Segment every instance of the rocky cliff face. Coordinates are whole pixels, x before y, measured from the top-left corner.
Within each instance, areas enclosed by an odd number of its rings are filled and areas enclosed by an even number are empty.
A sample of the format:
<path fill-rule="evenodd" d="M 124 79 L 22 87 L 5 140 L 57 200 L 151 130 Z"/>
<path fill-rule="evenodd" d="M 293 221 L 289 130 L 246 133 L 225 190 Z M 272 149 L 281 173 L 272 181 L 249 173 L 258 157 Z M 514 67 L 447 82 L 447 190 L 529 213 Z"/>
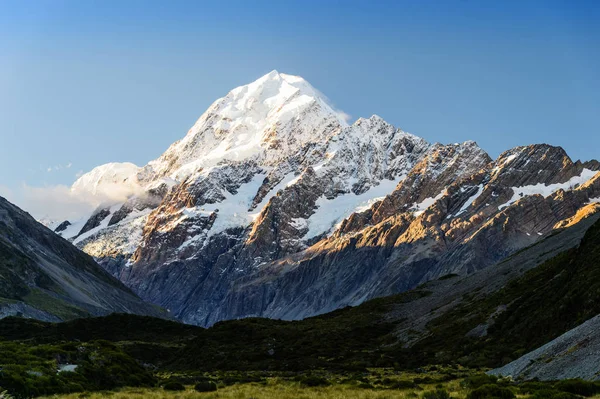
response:
<path fill-rule="evenodd" d="M 448 145 L 429 143 L 390 125 L 376 116 L 350 124 L 313 88 L 301 78 L 272 72 L 252 83 L 235 89 L 209 107 L 183 139 L 171 146 L 160 158 L 141 168 L 125 164 L 99 167 L 73 186 L 78 190 L 97 190 L 118 186 L 121 199 L 106 200 L 90 217 L 64 224 L 57 232 L 84 250 L 142 297 L 171 310 L 174 315 L 187 322 L 206 326 L 223 319 L 252 316 L 296 319 L 356 304 L 370 298 L 402 291 L 449 273 L 466 274 L 486 267 L 535 242 L 561 224 L 571 223 L 577 212 L 591 202 L 600 202 L 600 165 L 596 162 L 573 162 L 561 148 L 541 144 L 511 149 L 493 161 L 474 141 Z"/>
<path fill-rule="evenodd" d="M 0 318 L 11 315 L 17 315 L 51 321 L 57 321 L 92 315 L 103 315 L 114 312 L 160 316 L 164 314 L 150 304 L 145 303 L 129 289 L 105 271 L 88 255 L 82 252 L 37 222 L 29 215 L 4 199 L 0 197 Z"/>

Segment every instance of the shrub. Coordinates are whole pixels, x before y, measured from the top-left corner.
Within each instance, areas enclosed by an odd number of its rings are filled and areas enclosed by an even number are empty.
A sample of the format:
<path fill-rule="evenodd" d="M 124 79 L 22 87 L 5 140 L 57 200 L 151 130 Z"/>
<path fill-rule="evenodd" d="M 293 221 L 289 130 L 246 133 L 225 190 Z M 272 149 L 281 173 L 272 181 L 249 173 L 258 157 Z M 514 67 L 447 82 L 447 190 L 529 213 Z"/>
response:
<path fill-rule="evenodd" d="M 467 399 L 515 399 L 515 394 L 508 388 L 499 386 L 495 384 L 489 384 L 487 385 L 483 385 L 470 392 L 467 396 Z"/>
<path fill-rule="evenodd" d="M 301 384 L 305 386 L 311 387 L 324 386 L 330 385 L 329 381 L 326 378 L 312 375 L 307 375 L 309 376 L 304 376 L 299 379 Z"/>
<path fill-rule="evenodd" d="M 469 377 L 464 380 L 463 383 L 464 386 L 470 389 L 475 389 L 485 385 L 496 384 L 498 380 L 496 376 L 484 374 L 478 374 Z"/>
<path fill-rule="evenodd" d="M 535 399 L 580 399 L 581 397 L 571 393 L 558 391 L 554 389 L 540 389 L 542 390 L 535 391 L 532 397 L 530 398 Z"/>
<path fill-rule="evenodd" d="M 185 390 L 185 386 L 179 382 L 174 381 L 170 381 L 163 385 L 163 389 L 165 390 L 172 391 L 183 391 Z"/>
<path fill-rule="evenodd" d="M 215 391 L 217 390 L 217 386 L 215 382 L 211 381 L 204 381 L 197 383 L 194 388 L 197 392 L 210 392 Z"/>
<path fill-rule="evenodd" d="M 537 392 L 537 391 L 550 389 L 553 385 L 546 382 L 532 381 L 529 381 L 521 383 L 517 386 L 522 394 L 533 394 Z"/>
<path fill-rule="evenodd" d="M 416 384 L 428 384 L 434 382 L 434 380 L 430 377 L 426 377 L 420 378 L 418 377 L 413 379 L 413 383 Z"/>
<path fill-rule="evenodd" d="M 416 384 L 414 382 L 405 380 L 400 380 L 398 381 L 389 383 L 391 389 L 392 388 L 400 390 L 408 389 L 412 389 L 416 388 Z"/>
<path fill-rule="evenodd" d="M 600 388 L 597 384 L 592 382 L 579 379 L 571 379 L 557 382 L 554 386 L 557 390 L 573 394 L 584 396 L 592 396 L 599 392 L 600 392 Z"/>
<path fill-rule="evenodd" d="M 442 389 L 437 389 L 434 391 L 427 391 L 422 394 L 422 398 L 425 399 L 449 399 L 450 397 L 449 393 L 446 390 Z"/>

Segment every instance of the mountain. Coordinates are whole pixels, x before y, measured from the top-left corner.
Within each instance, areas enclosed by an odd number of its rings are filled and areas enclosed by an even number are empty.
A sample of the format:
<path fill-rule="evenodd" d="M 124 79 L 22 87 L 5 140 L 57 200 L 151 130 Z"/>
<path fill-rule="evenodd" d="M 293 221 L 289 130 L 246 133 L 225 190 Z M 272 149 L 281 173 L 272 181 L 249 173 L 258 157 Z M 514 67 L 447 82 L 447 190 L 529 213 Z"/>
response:
<path fill-rule="evenodd" d="M 27 213 L 0 197 L 0 318 L 13 315 L 50 321 L 66 320 L 78 317 L 105 315 L 113 312 L 136 313 L 161 317 L 162 313 L 154 306 L 145 303 L 129 289 L 105 271 L 89 256 L 36 221 Z"/>
<path fill-rule="evenodd" d="M 226 319 L 256 316 L 294 320 L 327 312 L 373 298 L 403 292 L 448 274 L 468 275 L 491 266 L 562 228 L 576 222 L 600 200 L 600 163 L 572 161 L 562 148 L 541 144 L 518 147 L 505 152 L 494 160 L 474 142 L 447 144 L 432 143 L 394 127 L 375 115 L 348 125 L 343 115 L 303 78 L 272 72 L 252 83 L 237 88 L 215 101 L 181 140 L 173 144 L 162 156 L 142 167 L 129 164 L 109 164 L 98 167 L 75 182 L 71 190 L 77 195 L 93 196 L 102 205 L 80 221 L 64 221 L 55 231 L 95 258 L 107 270 L 144 299 L 169 309 L 180 320 L 205 327 Z"/>

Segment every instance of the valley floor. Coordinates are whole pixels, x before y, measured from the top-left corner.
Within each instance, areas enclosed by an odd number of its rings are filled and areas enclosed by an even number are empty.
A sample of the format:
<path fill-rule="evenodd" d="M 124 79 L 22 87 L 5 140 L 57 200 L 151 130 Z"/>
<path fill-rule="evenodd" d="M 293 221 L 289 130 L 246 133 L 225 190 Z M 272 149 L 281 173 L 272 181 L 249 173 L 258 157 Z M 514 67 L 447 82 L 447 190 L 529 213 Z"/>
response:
<path fill-rule="evenodd" d="M 368 389 L 339 385 L 312 388 L 302 387 L 298 385 L 273 383 L 266 386 L 253 383 L 225 387 L 217 392 L 209 392 L 201 393 L 194 391 L 192 387 L 187 387 L 186 391 L 171 392 L 158 388 L 145 389 L 135 388 L 129 388 L 116 391 L 49 396 L 45 399 L 78 399 L 82 398 L 95 399 L 102 398 L 125 399 L 238 399 L 312 399 L 317 398 L 330 399 L 413 399 L 426 397 L 422 393 L 411 390 L 391 390 Z M 450 396 L 454 399 L 463 399 L 467 397 L 468 390 L 454 384 L 445 384 Z M 531 398 L 531 395 L 518 394 L 515 398 Z M 600 395 L 596 395 L 587 399 L 600 399 Z"/>
<path fill-rule="evenodd" d="M 102 398 L 125 399 L 290 399 L 390 399 L 394 398 L 411 399 L 491 399 L 495 398 L 514 399 L 588 399 L 600 399 L 600 384 L 578 380 L 569 380 L 554 383 L 530 382 L 515 384 L 506 379 L 498 379 L 470 370 L 461 370 L 457 373 L 462 377 L 446 381 L 449 372 L 400 373 L 387 369 L 377 369 L 364 374 L 344 375 L 320 374 L 291 379 L 287 377 L 272 377 L 264 378 L 259 382 L 236 383 L 232 385 L 219 384 L 219 390 L 212 392 L 196 392 L 193 385 L 186 385 L 184 390 L 170 391 L 159 387 L 151 388 L 124 388 L 116 390 L 89 393 L 83 392 L 61 395 L 47 396 L 46 399 L 78 399 L 82 398 L 95 399 Z M 504 390 L 496 397 L 485 391 L 487 388 Z M 309 382 L 327 384 L 322 386 L 308 386 Z"/>
<path fill-rule="evenodd" d="M 196 392 L 192 386 L 187 386 L 185 391 L 167 391 L 161 388 L 127 388 L 115 391 L 90 393 L 80 393 L 65 395 L 50 396 L 46 398 L 74 399 L 85 398 L 92 399 L 109 397 L 115 399 L 196 399 L 283 399 L 311 399 L 315 398 L 332 399 L 381 399 L 404 398 L 409 399 L 422 397 L 424 392 L 436 389 L 435 385 L 422 385 L 418 390 L 412 389 L 388 389 L 362 386 L 354 384 L 336 384 L 320 387 L 306 387 L 297 382 L 291 382 L 275 378 L 269 380 L 265 383 L 252 383 L 238 384 L 221 388 L 216 392 Z M 452 398 L 465 398 L 469 390 L 461 386 L 460 381 L 456 380 L 442 384 Z"/>

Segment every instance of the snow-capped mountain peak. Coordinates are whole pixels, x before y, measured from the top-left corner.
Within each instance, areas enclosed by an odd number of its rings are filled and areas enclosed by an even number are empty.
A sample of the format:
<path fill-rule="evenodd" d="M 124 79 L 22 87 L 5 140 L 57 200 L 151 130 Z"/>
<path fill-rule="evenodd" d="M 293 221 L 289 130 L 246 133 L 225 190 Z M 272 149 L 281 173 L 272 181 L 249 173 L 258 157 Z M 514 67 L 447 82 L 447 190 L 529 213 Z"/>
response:
<path fill-rule="evenodd" d="M 79 177 L 71 187 L 72 194 L 77 195 L 83 195 L 96 197 L 101 201 L 104 199 L 124 200 L 131 195 L 141 190 L 137 175 L 140 169 L 137 165 L 128 162 L 120 163 L 113 162 L 101 165 Z"/>
<path fill-rule="evenodd" d="M 261 163 L 272 164 L 292 154 L 308 143 L 322 141 L 334 131 L 347 126 L 343 113 L 336 111 L 325 98 L 303 78 L 273 71 L 251 83 L 234 89 L 224 97 L 214 102 L 189 131 L 185 137 L 171 146 L 159 159 L 150 163 L 156 176 L 169 176 L 181 180 L 199 170 L 211 167 L 225 161 L 241 161 L 249 159 L 256 159 Z"/>

